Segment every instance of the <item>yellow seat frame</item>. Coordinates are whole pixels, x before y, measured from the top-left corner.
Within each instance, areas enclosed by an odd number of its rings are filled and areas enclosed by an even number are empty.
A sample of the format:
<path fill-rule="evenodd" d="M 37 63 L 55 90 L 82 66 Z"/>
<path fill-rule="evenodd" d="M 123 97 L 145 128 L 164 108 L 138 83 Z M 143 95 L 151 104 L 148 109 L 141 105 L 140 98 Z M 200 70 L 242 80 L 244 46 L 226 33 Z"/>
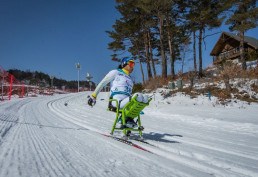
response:
<path fill-rule="evenodd" d="M 115 129 L 116 130 L 121 130 L 125 136 L 128 136 L 128 132 L 134 131 L 138 131 L 139 132 L 139 136 L 142 137 L 142 130 L 141 119 L 140 115 L 142 111 L 145 107 L 149 105 L 149 104 L 152 99 L 150 97 L 147 103 L 139 102 L 136 100 L 137 96 L 136 94 L 122 109 L 116 109 L 116 117 L 110 134 L 113 135 Z M 136 118 L 137 116 L 137 122 L 136 120 L 138 127 L 136 128 L 130 128 L 126 127 L 126 119 L 130 118 L 132 119 Z M 117 123 L 119 118 L 121 118 L 122 127 L 118 128 L 116 128 Z M 118 100 L 114 99 L 111 99 L 109 100 L 110 102 L 115 101 L 116 103 L 116 108 L 120 107 L 119 106 L 119 104 Z"/>

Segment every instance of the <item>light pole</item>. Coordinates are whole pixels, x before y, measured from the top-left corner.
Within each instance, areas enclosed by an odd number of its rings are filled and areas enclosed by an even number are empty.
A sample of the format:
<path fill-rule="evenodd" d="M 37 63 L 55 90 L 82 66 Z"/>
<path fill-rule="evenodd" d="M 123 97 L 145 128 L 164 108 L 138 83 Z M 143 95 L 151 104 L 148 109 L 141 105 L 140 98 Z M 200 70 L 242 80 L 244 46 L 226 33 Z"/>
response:
<path fill-rule="evenodd" d="M 51 88 L 50 89 L 52 95 L 54 93 L 53 82 L 54 76 L 50 76 L 51 82 Z"/>
<path fill-rule="evenodd" d="M 93 78 L 88 72 L 86 75 L 86 78 L 89 83 L 90 87 L 90 92 L 91 90 L 91 84 L 92 86 L 91 79 Z"/>
<path fill-rule="evenodd" d="M 79 71 L 81 67 L 80 63 L 76 63 L 75 65 L 78 71 L 78 93 L 79 91 Z"/>
<path fill-rule="evenodd" d="M 54 76 L 50 76 L 51 82 L 51 87 L 53 90 L 53 82 Z"/>

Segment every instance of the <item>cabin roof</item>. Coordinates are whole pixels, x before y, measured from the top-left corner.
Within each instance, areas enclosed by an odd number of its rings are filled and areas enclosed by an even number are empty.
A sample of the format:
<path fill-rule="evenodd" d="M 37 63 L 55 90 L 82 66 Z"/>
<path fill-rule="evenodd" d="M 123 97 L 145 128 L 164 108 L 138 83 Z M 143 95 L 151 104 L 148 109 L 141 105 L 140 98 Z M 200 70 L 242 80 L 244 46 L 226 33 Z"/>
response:
<path fill-rule="evenodd" d="M 225 44 L 224 42 L 225 36 L 234 40 L 238 42 L 240 42 L 240 36 L 232 33 L 226 32 L 222 32 L 222 33 L 219 38 L 212 50 L 210 54 L 212 56 L 216 56 L 220 53 L 223 48 Z M 245 36 L 244 39 L 245 44 L 246 44 L 252 47 L 257 50 L 258 48 L 258 40 L 255 38 L 247 36 Z"/>

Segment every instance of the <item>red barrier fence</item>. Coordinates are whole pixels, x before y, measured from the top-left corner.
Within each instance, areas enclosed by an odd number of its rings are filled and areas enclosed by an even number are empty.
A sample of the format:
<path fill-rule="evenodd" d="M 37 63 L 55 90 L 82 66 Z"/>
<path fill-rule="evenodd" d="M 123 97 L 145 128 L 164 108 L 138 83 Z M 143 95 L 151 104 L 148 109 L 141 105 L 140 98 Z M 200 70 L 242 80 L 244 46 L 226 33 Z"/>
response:
<path fill-rule="evenodd" d="M 1 91 L 0 93 L 1 95 L 1 99 L 2 101 L 6 99 L 12 100 L 11 99 L 12 95 L 17 95 L 21 98 L 25 97 L 24 96 L 24 83 L 19 81 L 11 74 L 6 71 L 0 66 L 0 72 L 1 88 L 0 87 Z"/>
<path fill-rule="evenodd" d="M 43 86 L 39 83 L 41 82 L 40 79 L 36 85 L 29 85 L 30 81 L 28 80 L 19 81 L 19 80 L 15 78 L 12 74 L 6 71 L 0 66 L 0 86 L 1 84 L 0 91 L 0 100 L 4 101 L 5 100 L 11 100 L 12 97 L 21 98 L 25 96 L 35 97 L 39 95 L 53 95 L 54 93 L 59 94 L 67 93 L 71 92 L 70 90 L 66 90 L 64 89 L 60 90 L 58 89 L 54 89 L 54 87 L 47 86 Z"/>
<path fill-rule="evenodd" d="M 43 82 L 46 84 L 42 86 L 42 81 L 38 80 L 36 84 L 34 83 L 36 85 L 30 85 L 30 80 L 23 80 L 21 81 L 17 79 L 10 73 L 6 71 L 0 66 L 0 86 L 1 84 L 0 91 L 0 100 L 11 100 L 12 97 L 23 98 L 24 96 L 28 96 L 35 97 L 39 95 L 53 95 L 54 93 L 59 94 L 75 92 L 77 92 L 77 88 L 76 90 L 69 90 L 64 88 L 60 89 L 53 89 L 56 87 L 53 87 L 47 84 L 47 82 Z"/>

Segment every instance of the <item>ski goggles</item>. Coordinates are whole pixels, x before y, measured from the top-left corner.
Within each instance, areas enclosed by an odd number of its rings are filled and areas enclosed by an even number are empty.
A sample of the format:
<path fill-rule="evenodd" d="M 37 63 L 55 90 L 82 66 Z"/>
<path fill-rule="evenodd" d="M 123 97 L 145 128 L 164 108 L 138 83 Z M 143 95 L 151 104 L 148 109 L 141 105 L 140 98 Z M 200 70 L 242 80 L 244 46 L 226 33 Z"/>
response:
<path fill-rule="evenodd" d="M 127 64 L 131 67 L 131 68 L 135 66 L 135 62 L 131 60 L 129 61 L 128 62 Z"/>

